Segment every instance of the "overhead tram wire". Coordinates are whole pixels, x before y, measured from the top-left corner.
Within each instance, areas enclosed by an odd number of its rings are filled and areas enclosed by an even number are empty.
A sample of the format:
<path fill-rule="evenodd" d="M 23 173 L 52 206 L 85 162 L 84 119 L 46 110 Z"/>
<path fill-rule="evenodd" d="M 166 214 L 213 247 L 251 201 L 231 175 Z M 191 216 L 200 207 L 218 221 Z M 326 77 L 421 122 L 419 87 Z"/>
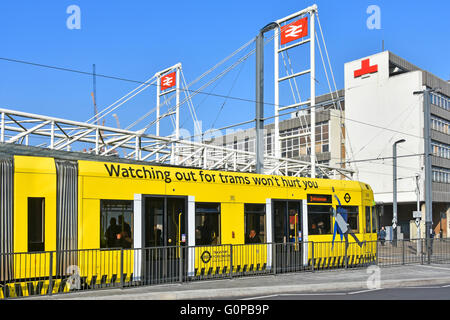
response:
<path fill-rule="evenodd" d="M 393 123 L 397 121 L 397 119 L 401 117 L 404 113 L 408 111 L 413 107 L 416 105 L 412 104 L 407 106 L 388 124 L 388 127 L 390 127 Z M 363 150 L 376 139 L 383 130 L 382 131 L 375 134 L 373 138 L 368 141 L 363 147 L 361 147 L 359 151 L 354 154 L 354 156 L 355 156 L 361 152 Z M 387 145 L 382 149 L 378 155 L 379 156 L 380 156 L 389 144 L 385 144 Z M 406 119 L 408 119 L 408 115 L 407 117 L 404 117 L 400 123 L 400 125 L 403 124 Z M 395 137 L 395 133 L 390 139 L 389 142 Z"/>
<path fill-rule="evenodd" d="M 96 74 L 96 76 L 105 78 L 130 82 L 137 83 L 147 86 L 146 87 L 124 101 L 117 106 L 114 107 L 114 105 L 142 86 L 136 88 L 132 91 L 114 103 L 98 113 L 98 119 L 102 118 L 108 114 L 115 110 L 133 97 L 147 88 L 151 85 L 155 87 L 154 80 L 151 84 L 149 82 L 154 76 L 145 82 L 120 77 L 110 76 L 102 74 Z M 61 71 L 72 72 L 92 76 L 93 72 L 87 72 L 69 68 L 66 68 L 49 65 L 14 59 L 0 57 L 0 60 L 17 63 L 20 63 L 34 66 L 48 68 Z M 205 76 L 227 61 L 232 57 L 254 42 L 256 37 L 249 41 L 213 67 L 204 73 L 188 85 L 191 86 Z M 230 96 L 203 92 L 202 89 L 196 90 L 184 89 L 180 88 L 180 90 L 185 92 L 194 93 L 194 95 L 201 94 L 223 98 L 241 101 L 254 103 L 254 100 Z M 244 60 L 246 60 L 249 56 L 255 52 L 255 49 L 247 55 Z M 141 120 L 146 118 L 146 117 L 153 112 L 148 112 L 145 116 L 140 118 Z M 89 118 L 86 122 L 92 121 L 93 118 Z M 175 95 L 168 98 L 169 102 Z M 272 103 L 264 103 L 268 105 L 275 105 Z M 185 99 L 180 105 L 184 104 L 187 99 Z M 273 39 L 273 37 L 267 41 L 266 44 Z M 128 129 L 134 126 L 136 123 L 131 126 L 127 127 Z M 111 110 L 105 111 L 109 108 L 114 108 Z M 208 85 L 214 81 L 214 80 L 208 84 Z M 148 128 L 144 128 L 145 131 Z"/>
<path fill-rule="evenodd" d="M 35 66 L 49 68 L 63 71 L 72 72 L 78 73 L 91 76 L 94 75 L 90 72 L 87 72 L 71 69 L 52 66 L 40 64 L 18 60 L 0 57 L 0 60 L 4 60 L 12 62 L 29 64 Z M 243 98 L 210 93 L 207 93 L 197 90 L 181 89 L 187 92 L 193 92 L 197 94 L 204 94 L 212 96 L 231 99 L 241 101 L 254 103 L 256 101 L 249 99 Z M 395 130 L 389 128 L 383 127 L 344 117 L 344 119 L 365 125 L 385 130 L 402 134 L 416 138 L 423 139 L 423 137 Z M 155 85 L 145 82 L 123 78 L 118 77 L 108 76 L 101 74 L 96 74 L 97 77 L 101 77 L 106 78 L 137 83 L 145 85 Z M 236 124 L 224 127 L 221 129 L 216 130 L 222 130 L 226 128 L 230 128 L 239 126 L 250 123 L 254 121 L 254 119 L 246 121 Z M 267 120 L 275 118 L 275 116 L 271 116 L 263 119 L 263 120 Z M 281 116 L 290 114 L 293 112 L 288 112 L 278 115 Z M 274 103 L 264 102 L 264 104 L 274 106 Z M 307 110 L 312 108 L 308 107 L 301 110 Z M 283 104 L 278 106 L 283 107 Z M 332 116 L 337 117 L 337 116 L 329 114 Z"/>
<path fill-rule="evenodd" d="M 342 117 L 346 120 L 358 123 L 364 125 L 377 128 L 383 129 L 394 132 L 409 136 L 420 139 L 424 139 L 423 137 L 414 135 L 412 134 L 402 132 L 392 129 L 378 126 L 345 117 Z M 252 123 L 256 120 L 254 119 L 253 119 L 241 122 L 220 128 L 216 129 L 218 131 L 240 126 L 247 124 Z M 262 119 L 263 121 L 275 118 L 275 116 L 270 116 Z M 280 113 L 279 116 L 282 116 L 291 114 L 293 112 L 288 112 L 284 113 Z M 193 135 L 189 137 L 186 139 L 190 139 L 201 135 Z M 330 116 L 338 118 L 342 118 L 339 116 L 330 114 Z M 307 107 L 303 109 L 301 110 L 310 110 L 311 108 L 312 107 Z"/>
<path fill-rule="evenodd" d="M 71 72 L 77 73 L 85 75 L 93 76 L 93 72 L 88 72 L 72 69 L 64 68 L 53 66 L 40 64 L 18 60 L 0 57 L 0 61 L 1 60 L 17 63 L 21 63 L 41 67 L 53 69 L 62 71 Z M 224 95 L 218 94 L 209 93 L 197 90 L 185 89 L 181 89 L 179 90 L 197 94 L 203 94 L 216 97 L 230 99 L 245 102 L 255 103 L 256 101 L 251 99 Z M 156 86 L 156 84 L 135 80 L 125 78 L 103 75 L 105 74 L 98 74 L 97 72 L 96 77 L 101 77 L 116 80 L 124 81 L 129 82 L 151 86 Z M 263 103 L 267 105 L 273 106 L 276 104 L 268 102 Z M 284 105 L 280 105 L 281 107 Z"/>
<path fill-rule="evenodd" d="M 44 67 L 63 71 L 72 72 L 93 76 L 92 72 L 86 72 L 73 69 L 64 68 L 46 65 L 23 61 L 14 59 L 4 58 L 0 57 L 0 60 L 10 61 L 8 62 L 22 63 L 40 67 Z M 251 99 L 236 97 L 210 93 L 206 93 L 198 90 L 182 89 L 187 92 L 193 92 L 197 94 L 204 94 L 212 96 L 231 99 L 240 101 L 247 102 L 255 103 L 256 101 Z M 344 119 L 365 125 L 390 131 L 421 139 L 423 139 L 423 137 L 395 130 L 388 128 L 375 125 L 352 119 L 343 116 Z M 97 77 L 101 77 L 118 80 L 132 82 L 147 85 L 155 85 L 145 82 L 123 78 L 104 75 L 102 74 L 96 74 Z M 239 126 L 244 124 L 249 123 L 254 121 L 254 119 L 247 121 L 225 127 L 223 128 L 229 128 Z M 273 106 L 276 104 L 268 102 L 264 102 L 264 104 Z M 276 117 L 275 116 L 271 116 L 263 119 L 264 120 L 268 120 Z M 293 112 L 288 112 L 278 115 L 281 116 L 290 114 Z M 311 109 L 311 107 L 307 107 L 302 109 L 305 110 Z M 284 106 L 279 104 L 279 108 Z M 329 114 L 331 116 L 337 116 Z"/>

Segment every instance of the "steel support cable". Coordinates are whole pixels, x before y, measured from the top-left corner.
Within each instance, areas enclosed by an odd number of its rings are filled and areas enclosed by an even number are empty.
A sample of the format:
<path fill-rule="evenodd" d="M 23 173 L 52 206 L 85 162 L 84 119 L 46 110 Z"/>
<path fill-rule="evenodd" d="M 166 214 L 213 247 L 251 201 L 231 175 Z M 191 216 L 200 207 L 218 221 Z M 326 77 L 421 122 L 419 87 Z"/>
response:
<path fill-rule="evenodd" d="M 0 60 L 3 60 L 11 62 L 27 64 L 31 65 L 36 66 L 54 69 L 63 71 L 72 72 L 89 75 L 93 75 L 93 73 L 76 70 L 63 68 L 52 66 L 45 65 L 29 62 L 0 57 Z M 240 101 L 247 102 L 255 103 L 257 101 L 250 99 L 230 96 L 228 97 L 218 94 L 210 94 L 196 90 L 192 90 L 182 89 L 183 91 L 196 93 L 197 94 L 203 94 L 222 98 L 226 98 Z M 123 78 L 103 75 L 101 74 L 96 74 L 97 77 L 103 77 L 116 80 L 131 82 L 141 84 L 146 84 L 145 82 L 141 81 Z M 265 105 L 269 105 L 274 106 L 274 103 L 264 102 Z M 153 85 L 155 84 L 150 84 Z"/>
<path fill-rule="evenodd" d="M 130 129 L 135 126 L 153 113 L 156 110 L 156 106 L 149 111 L 143 115 L 137 120 L 128 126 L 126 129 Z M 185 99 L 180 103 L 180 106 L 186 102 L 187 100 L 187 102 L 192 104 L 192 102 L 190 98 L 187 93 L 190 91 L 188 90 L 181 89 L 181 91 L 183 91 L 185 95 Z M 176 98 L 176 93 L 173 93 L 170 97 L 163 102 L 160 107 L 166 106 L 167 105 L 168 107 L 170 100 L 172 100 L 175 96 Z M 205 98 L 203 99 L 206 99 L 208 95 L 210 95 L 212 91 L 208 93 L 202 92 L 198 92 L 205 94 Z M 186 82 L 184 79 L 184 87 L 187 88 Z M 156 121 L 150 124 L 152 125 L 157 122 Z M 183 72 L 182 74 L 183 78 L 184 78 Z M 193 83 L 189 84 L 192 85 Z M 170 110 L 167 111 L 170 112 Z"/>
<path fill-rule="evenodd" d="M 256 48 L 255 48 L 247 54 L 242 57 L 232 65 L 223 71 L 213 79 L 211 80 L 199 89 L 194 91 L 188 90 L 194 94 L 188 97 L 191 98 L 197 94 L 201 92 L 198 91 L 202 90 L 207 87 L 212 83 L 216 81 L 221 78 L 236 67 L 236 66 L 245 61 L 256 51 Z M 256 38 L 255 37 L 245 45 L 240 48 L 243 49 L 248 46 L 255 41 Z M 207 95 L 211 95 L 225 98 L 227 99 L 231 97 L 229 96 L 219 95 L 211 94 L 211 93 Z M 274 34 L 273 36 L 267 39 L 264 45 L 267 45 L 274 38 Z M 256 101 L 245 99 L 241 99 L 239 100 L 250 102 L 254 102 Z M 181 103 L 179 104 L 183 104 L 186 100 L 186 99 Z M 152 123 L 149 125 L 153 125 Z"/>
<path fill-rule="evenodd" d="M 221 74 L 197 90 L 189 90 L 187 89 L 183 90 L 185 93 L 185 99 L 178 105 L 183 105 L 187 101 L 191 101 L 191 98 L 199 93 L 205 94 L 201 90 L 207 87 L 217 79 L 221 79 Z M 136 121 L 126 128 L 128 129 L 136 125 L 147 117 L 157 109 L 154 108 L 148 112 Z M 252 43 L 255 40 L 253 39 L 234 53 L 233 52 L 233 56 Z M 199 77 L 187 86 L 190 87 L 204 76 L 211 72 L 206 72 L 200 77 Z M 149 125 L 140 130 L 144 132 L 150 127 L 156 123 L 156 121 L 152 121 Z M 210 71 L 215 69 L 221 64 L 230 59 L 228 58 L 221 61 L 221 63 L 210 69 Z M 176 96 L 173 93 L 167 100 L 164 104 L 166 104 Z M 168 112 L 174 111 L 175 106 L 168 110 Z M 186 95 L 187 92 L 193 92 L 193 95 Z M 214 94 L 206 93 L 206 96 Z M 222 76 L 229 71 L 225 70 L 226 72 L 222 74 Z M 214 95 L 220 97 L 220 95 Z"/>
<path fill-rule="evenodd" d="M 191 91 L 195 93 L 194 94 L 193 96 L 189 96 L 189 98 L 191 98 L 197 94 L 201 90 L 210 85 L 211 83 L 216 81 L 216 80 L 221 78 L 227 73 L 233 69 L 239 64 L 247 60 L 256 50 L 256 48 L 245 55 L 236 62 L 231 66 L 229 67 L 209 82 L 207 83 L 202 87 L 196 91 Z M 253 120 L 249 120 L 251 121 L 246 121 L 238 124 L 227 126 L 216 130 L 222 130 L 224 129 L 238 126 L 252 122 Z M 264 45 L 266 45 L 271 41 L 272 41 L 275 36 L 273 35 L 272 37 L 268 38 L 267 39 Z M 187 138 L 190 139 L 199 136 L 203 136 L 203 132 L 202 134 L 193 135 Z M 226 99 L 230 98 L 230 96 L 216 95 L 213 96 L 223 97 Z M 240 99 L 240 100 L 248 102 L 254 102 L 256 101 L 245 99 Z M 154 122 L 151 122 L 145 129 L 144 127 L 144 132 L 150 126 L 154 124 Z M 187 98 L 181 103 L 184 103 Z M 253 38 L 252 42 L 255 40 Z M 209 95 L 214 95 L 210 93 Z M 203 103 L 204 99 L 202 102 Z"/>
<path fill-rule="evenodd" d="M 234 88 L 235 84 L 236 84 L 239 77 L 243 68 L 246 65 L 242 64 L 236 76 L 228 93 L 228 97 L 229 96 Z M 221 112 L 223 109 L 225 105 L 228 100 L 226 97 L 220 108 L 215 119 L 210 128 L 211 131 L 219 117 Z"/>
<path fill-rule="evenodd" d="M 121 106 L 133 98 L 140 93 L 148 88 L 155 80 L 149 85 L 145 86 L 141 89 L 135 93 L 130 96 L 129 95 L 133 92 L 139 88 L 139 87 L 129 93 L 111 105 L 104 109 L 100 112 L 99 111 L 99 115 L 101 112 L 105 113 L 101 115 L 97 118 L 100 119 L 105 117 L 109 114 L 114 111 Z M 119 104 L 115 105 L 116 103 L 126 97 L 127 97 L 125 100 L 120 102 Z M 89 122 L 90 120 L 86 121 Z"/>
<path fill-rule="evenodd" d="M 296 79 L 292 79 L 290 78 L 288 79 L 291 90 L 291 91 L 295 105 L 297 103 L 297 98 L 295 94 L 295 92 L 292 85 L 291 80 L 295 80 Z M 285 58 L 283 52 L 281 52 L 281 54 L 286 73 L 289 77 L 289 70 L 287 66 Z M 301 129 L 304 130 L 307 125 L 304 128 L 303 124 L 303 122 L 301 119 L 300 121 Z M 301 98 L 297 87 L 297 91 L 299 100 L 298 102 L 301 102 Z M 292 65 L 290 65 L 292 74 L 294 74 L 293 67 L 292 69 Z M 307 123 L 306 119 L 305 118 L 305 123 Z M 304 117 L 306 118 L 303 114 L 302 117 Z M 287 55 L 287 50 L 286 53 Z"/>
<path fill-rule="evenodd" d="M 301 115 L 301 118 L 299 117 L 301 129 L 301 131 L 307 131 L 308 127 L 307 124 L 306 115 Z M 297 103 L 297 100 L 291 83 L 291 79 L 289 79 L 288 78 L 291 89 L 292 95 L 293 95 L 294 103 Z M 281 52 L 282 57 L 284 66 L 286 70 L 287 75 L 290 75 L 289 72 L 288 68 L 286 64 L 285 58 L 283 54 L 283 52 Z M 296 85 L 299 101 L 300 103 L 301 101 L 301 99 L 299 91 L 295 79 L 293 79 L 295 83 L 295 87 Z M 294 72 L 291 63 L 290 66 L 292 74 L 294 74 Z M 303 124 L 303 119 L 305 123 L 305 127 Z M 282 137 L 287 137 L 285 136 L 284 136 Z M 287 50 L 286 53 L 287 55 Z M 289 61 L 290 63 L 290 58 Z"/>
<path fill-rule="evenodd" d="M 333 71 L 331 65 L 324 37 L 320 22 L 320 20 L 317 13 L 317 18 L 320 32 L 321 34 L 322 40 L 326 54 L 328 63 L 333 80 L 335 91 L 332 90 L 327 70 L 323 56 L 322 49 L 320 45 L 319 37 L 318 36 L 316 32 L 316 37 L 322 62 L 324 69 L 327 81 L 331 96 L 334 105 L 337 105 L 336 104 L 334 100 L 334 93 L 336 93 L 339 109 L 342 113 L 342 107 L 339 99 L 339 95 L 334 77 Z M 346 139 L 344 138 L 342 130 L 340 130 L 340 135 L 342 140 Z M 346 157 L 348 157 L 348 154 L 347 149 L 345 149 Z M 343 124 L 343 125 L 345 129 L 345 124 Z M 350 144 L 350 140 L 348 139 L 349 140 L 349 144 Z"/>
<path fill-rule="evenodd" d="M 302 101 L 301 98 L 300 92 L 296 81 L 296 79 L 295 77 L 291 79 L 293 80 L 295 86 L 299 101 L 300 102 Z M 294 74 L 294 72 L 292 64 L 290 57 L 288 53 L 288 51 L 285 51 L 289 66 L 291 70 L 292 74 Z M 291 80 L 290 78 L 289 80 Z"/>
<path fill-rule="evenodd" d="M 300 119 L 302 130 L 307 131 L 308 127 L 307 123 L 306 116 L 307 115 L 303 114 L 301 115 L 301 119 L 303 119 L 305 124 L 305 126 L 303 126 L 303 121 L 301 120 Z M 299 102 L 302 102 L 300 93 L 296 80 L 296 78 L 291 79 L 293 80 L 298 96 Z M 286 53 L 286 54 L 289 66 L 291 70 L 292 74 L 294 74 L 294 69 L 293 71 L 292 63 L 287 50 Z M 283 59 L 284 61 L 284 56 Z M 291 89 L 292 91 L 292 86 Z M 317 163 L 317 158 L 316 161 Z M 290 79 L 289 80 L 290 82 Z M 310 130 L 311 132 L 311 129 Z"/>
<path fill-rule="evenodd" d="M 322 40 L 324 46 L 324 50 L 327 58 L 328 64 L 330 68 L 331 77 L 333 81 L 335 91 L 338 96 L 338 91 L 335 79 L 333 70 L 331 64 L 327 48 L 323 32 L 321 25 L 320 20 L 318 13 L 316 13 L 316 15 L 319 27 L 319 30 L 321 34 Z M 353 155 L 353 151 L 351 143 L 350 137 L 344 137 L 347 142 L 348 140 L 348 145 L 350 149 L 350 154 Z M 338 101 L 339 109 L 342 113 L 342 107 L 339 99 Z M 348 158 L 348 154 L 347 148 L 345 148 L 346 158 Z M 345 127 L 345 123 L 343 123 L 343 128 L 346 129 Z M 357 175 L 357 169 L 356 171 L 355 169 L 356 173 Z"/>
<path fill-rule="evenodd" d="M 205 72 L 194 80 L 188 85 L 187 86 L 185 85 L 186 90 L 183 90 L 185 93 L 190 91 L 188 89 L 193 85 L 209 74 L 220 66 L 227 61 L 233 57 L 241 51 L 252 44 L 255 40 L 257 38 L 254 38 L 249 41 L 236 50 L 228 56 L 222 60 L 214 66 Z M 129 129 L 133 127 L 142 121 L 146 118 L 157 109 L 155 108 L 154 108 L 139 119 L 127 127 L 127 129 Z M 170 102 L 176 95 L 177 94 L 173 94 L 168 98 L 168 102 Z M 185 99 L 180 105 L 184 104 L 184 102 L 188 99 Z"/>
<path fill-rule="evenodd" d="M 238 65 L 250 57 L 256 50 L 254 49 L 246 55 L 227 68 L 214 78 L 209 81 L 197 90 L 193 91 L 193 94 L 189 95 L 189 97 L 183 100 L 180 104 L 181 105 L 185 103 L 188 99 L 191 99 L 198 94 L 202 92 L 200 91 L 207 87 L 212 83 L 216 81 L 221 78 Z M 156 122 L 154 121 L 142 129 L 144 132 Z M 169 112 L 175 110 L 173 109 L 177 107 L 176 106 L 169 109 Z M 222 97 L 228 97 L 223 95 L 222 95 Z M 217 96 L 221 96 L 219 95 L 214 95 Z M 244 99 L 239 99 L 242 100 L 246 100 Z"/>
<path fill-rule="evenodd" d="M 316 34 L 317 44 L 318 46 L 321 59 L 325 73 L 326 78 L 332 101 L 332 102 L 336 109 L 336 100 L 338 101 L 339 107 L 338 111 L 339 109 L 342 113 L 342 109 L 340 104 L 339 95 L 338 91 L 333 91 L 331 85 L 328 73 L 323 55 L 322 48 L 320 44 L 319 38 L 317 32 Z M 340 134 L 341 141 L 345 141 L 345 138 L 343 133 L 341 129 L 339 130 Z M 326 48 L 325 43 L 325 41 L 322 33 L 322 40 L 324 44 L 325 49 Z M 346 147 L 345 150 L 345 156 L 348 157 L 348 153 Z M 329 62 L 330 70 L 332 70 L 331 65 Z M 336 99 L 335 101 L 334 94 L 336 94 Z M 320 27 L 320 23 L 319 21 L 319 25 Z"/>
<path fill-rule="evenodd" d="M 217 87 L 221 82 L 223 79 L 223 77 L 221 77 L 221 78 L 217 80 L 214 86 L 210 89 L 209 93 L 211 94 Z M 207 95 L 205 95 L 202 100 L 198 103 L 197 102 L 196 106 L 197 111 L 203 104 L 209 96 Z M 183 123 L 184 126 L 186 119 Z M 190 100 L 191 102 L 191 99 Z"/>
<path fill-rule="evenodd" d="M 188 104 L 190 113 L 194 123 L 194 128 L 196 128 L 200 133 L 201 129 L 199 126 L 199 123 L 197 115 L 191 99 L 190 98 L 185 91 L 185 96 L 188 100 Z M 185 79 L 184 75 L 182 72 L 182 76 L 183 82 L 185 87 L 187 87 L 187 83 Z"/>
<path fill-rule="evenodd" d="M 242 63 L 240 68 L 236 76 L 228 93 L 227 96 L 231 96 L 230 95 L 244 67 L 244 64 Z M 219 110 L 217 115 L 210 128 L 210 130 L 212 130 L 216 122 L 228 99 L 226 96 L 225 99 L 220 109 Z M 197 108 L 199 108 L 199 105 L 197 105 Z"/>

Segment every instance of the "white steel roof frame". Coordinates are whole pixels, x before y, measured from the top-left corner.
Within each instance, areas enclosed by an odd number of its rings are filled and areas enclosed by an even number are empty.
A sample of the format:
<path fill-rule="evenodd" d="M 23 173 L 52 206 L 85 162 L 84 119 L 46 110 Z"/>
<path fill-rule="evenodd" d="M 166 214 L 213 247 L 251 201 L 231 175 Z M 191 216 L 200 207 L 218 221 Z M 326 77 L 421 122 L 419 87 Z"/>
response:
<path fill-rule="evenodd" d="M 87 123 L 68 120 L 0 108 L 0 142 L 6 144 L 24 143 L 31 146 L 37 137 L 45 139 L 45 143 L 34 144 L 34 146 L 44 146 L 48 149 L 55 150 L 78 148 L 92 146 L 88 152 L 104 156 L 118 156 L 117 147 L 128 151 L 126 158 L 156 163 L 192 166 L 207 169 L 230 170 L 245 172 L 255 172 L 255 153 L 241 150 L 186 140 L 175 139 L 174 137 L 159 137 L 155 135 L 145 134 L 140 131 L 133 131 Z M 299 176 L 310 169 L 310 163 L 303 161 L 266 155 L 264 161 L 265 173 Z M 322 165 L 316 165 L 324 172 L 324 176 L 341 175 L 351 178 L 353 171 L 343 168 L 338 168 Z M 74 131 L 70 136 L 67 132 L 68 130 Z M 175 158 L 175 149 L 178 153 Z"/>

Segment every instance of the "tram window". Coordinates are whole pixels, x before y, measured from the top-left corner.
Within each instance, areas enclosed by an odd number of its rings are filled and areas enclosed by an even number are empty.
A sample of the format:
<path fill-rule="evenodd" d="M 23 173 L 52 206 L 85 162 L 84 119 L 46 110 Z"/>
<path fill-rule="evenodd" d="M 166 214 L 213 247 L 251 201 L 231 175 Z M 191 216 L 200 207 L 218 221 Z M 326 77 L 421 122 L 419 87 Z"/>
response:
<path fill-rule="evenodd" d="M 265 218 L 266 220 L 265 211 L 265 204 L 244 204 L 245 228 L 245 244 L 256 243 L 266 243 L 266 234 L 265 225 L 266 227 Z M 255 233 L 255 235 L 250 236 L 250 233 Z"/>
<path fill-rule="evenodd" d="M 375 207 L 372 207 L 372 233 L 377 233 L 377 223 L 376 212 Z"/>
<path fill-rule="evenodd" d="M 365 208 L 366 218 L 366 233 L 370 233 L 371 231 L 371 222 L 370 224 L 371 216 L 371 207 L 366 206 Z"/>
<path fill-rule="evenodd" d="M 308 205 L 308 233 L 311 235 L 328 234 L 332 234 L 331 229 L 332 207 L 325 205 Z"/>
<path fill-rule="evenodd" d="M 220 244 L 220 203 L 196 203 L 195 224 L 195 231 L 196 245 L 213 245 Z"/>
<path fill-rule="evenodd" d="M 346 210 L 347 214 L 347 222 L 349 226 L 349 227 L 353 233 L 358 233 L 359 231 L 359 225 L 358 216 L 359 210 L 357 206 L 341 206 Z"/>
<path fill-rule="evenodd" d="M 28 251 L 31 252 L 45 251 L 45 231 L 44 233 L 45 225 L 44 215 L 45 209 L 45 198 L 33 198 L 29 197 L 28 200 Z"/>
<path fill-rule="evenodd" d="M 100 200 L 101 212 L 100 235 L 100 248 L 131 248 L 133 243 L 133 201 L 125 200 Z"/>

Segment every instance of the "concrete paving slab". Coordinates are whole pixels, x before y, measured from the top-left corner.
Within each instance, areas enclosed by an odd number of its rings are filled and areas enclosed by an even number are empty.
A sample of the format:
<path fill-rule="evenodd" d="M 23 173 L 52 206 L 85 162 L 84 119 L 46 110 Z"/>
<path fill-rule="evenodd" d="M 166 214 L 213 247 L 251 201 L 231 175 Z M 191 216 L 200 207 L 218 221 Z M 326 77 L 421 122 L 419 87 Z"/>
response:
<path fill-rule="evenodd" d="M 91 291 L 27 298 L 25 299 L 100 300 L 158 300 L 219 299 L 225 297 L 231 297 L 240 298 L 248 296 L 295 292 L 319 292 L 355 289 L 366 290 L 373 283 L 375 272 L 379 272 L 380 284 L 382 288 L 392 288 L 409 286 L 440 285 L 450 284 L 450 264 L 434 264 L 432 265 L 411 265 L 370 269 L 366 268 L 341 270 L 331 270 L 321 271 L 247 277 L 208 281 L 202 281 L 165 285 L 160 285 L 132 288 Z"/>

